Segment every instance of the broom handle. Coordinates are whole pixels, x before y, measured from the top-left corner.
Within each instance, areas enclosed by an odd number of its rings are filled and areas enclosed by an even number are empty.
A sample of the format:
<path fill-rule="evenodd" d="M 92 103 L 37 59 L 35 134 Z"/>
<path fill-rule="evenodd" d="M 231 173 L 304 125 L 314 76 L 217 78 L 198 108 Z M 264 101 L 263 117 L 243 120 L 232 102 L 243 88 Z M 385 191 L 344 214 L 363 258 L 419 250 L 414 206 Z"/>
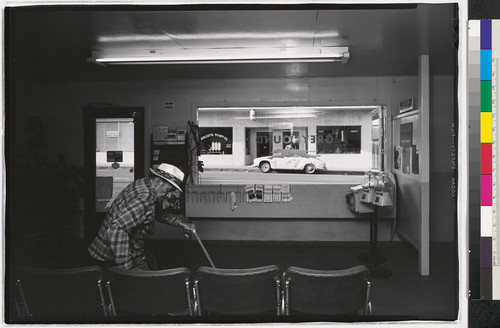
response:
<path fill-rule="evenodd" d="M 203 244 L 198 235 L 195 229 L 191 229 L 192 232 L 196 238 L 198 242 L 205 254 L 210 263 L 213 268 L 216 268 L 212 260 Z"/>

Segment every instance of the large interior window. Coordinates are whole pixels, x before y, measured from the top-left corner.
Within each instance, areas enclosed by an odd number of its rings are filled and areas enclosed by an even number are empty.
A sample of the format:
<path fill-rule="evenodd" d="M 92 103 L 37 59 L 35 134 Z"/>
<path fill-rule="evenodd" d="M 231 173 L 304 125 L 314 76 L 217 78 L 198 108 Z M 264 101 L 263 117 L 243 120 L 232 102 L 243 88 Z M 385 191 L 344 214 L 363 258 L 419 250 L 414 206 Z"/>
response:
<path fill-rule="evenodd" d="M 382 106 L 362 105 L 341 106 L 268 106 L 198 107 L 199 144 L 200 148 L 199 157 L 206 170 L 199 175 L 201 184 L 253 183 L 259 179 L 263 181 L 276 183 L 298 181 L 313 183 L 332 183 L 338 178 L 326 171 L 357 173 L 366 171 L 374 167 L 372 163 L 377 159 L 379 148 L 373 146 L 374 142 L 379 142 L 379 133 L 374 133 L 373 112 L 378 112 Z M 285 161 L 285 164 L 270 163 L 271 169 L 263 172 L 259 165 L 261 158 L 271 156 L 274 152 L 287 149 L 304 151 L 306 158 L 300 161 L 296 158 Z M 296 173 L 304 173 L 308 158 L 316 158 L 325 164 L 318 166 L 327 167 L 313 176 L 306 175 L 302 176 Z"/>
<path fill-rule="evenodd" d="M 357 125 L 353 126 L 318 126 L 316 135 L 317 149 L 317 154 L 359 154 L 361 151 L 361 125 Z"/>

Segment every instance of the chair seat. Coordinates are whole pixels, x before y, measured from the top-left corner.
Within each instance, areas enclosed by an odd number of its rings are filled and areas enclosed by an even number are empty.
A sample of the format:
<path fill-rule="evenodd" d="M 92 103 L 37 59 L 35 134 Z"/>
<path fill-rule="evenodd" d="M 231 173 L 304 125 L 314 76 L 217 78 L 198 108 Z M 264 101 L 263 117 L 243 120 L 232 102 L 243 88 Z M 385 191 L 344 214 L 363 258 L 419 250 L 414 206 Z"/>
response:
<path fill-rule="evenodd" d="M 107 314 L 106 303 L 103 290 L 103 270 L 97 266 L 90 266 L 67 269 L 53 269 L 25 267 L 20 270 L 19 277 L 16 282 L 17 297 L 22 303 L 22 315 L 33 320 L 48 322 L 61 322 L 77 320 L 92 321 L 102 320 Z"/>
<path fill-rule="evenodd" d="M 196 273 L 194 285 L 198 307 L 198 314 L 205 315 L 224 315 L 231 316 L 254 315 L 276 315 L 280 313 L 281 300 L 280 293 L 280 272 L 278 266 L 274 265 L 262 266 L 264 267 L 237 269 L 225 269 L 206 267 L 200 267 Z"/>
<path fill-rule="evenodd" d="M 284 302 L 286 314 L 304 315 L 303 314 L 321 315 L 344 316 L 354 316 L 362 314 L 370 314 L 371 310 L 369 271 L 368 267 L 360 265 L 351 268 L 336 270 L 318 270 L 296 267 L 292 266 L 287 269 L 284 275 Z"/>
<path fill-rule="evenodd" d="M 170 269 L 154 271 L 128 270 L 117 268 L 110 268 L 107 273 L 108 281 L 106 285 L 109 297 L 112 301 L 112 306 L 114 315 L 124 317 L 131 317 L 139 315 L 144 317 L 163 316 L 184 316 L 191 315 L 193 306 L 190 281 L 190 269 L 183 267 Z"/>

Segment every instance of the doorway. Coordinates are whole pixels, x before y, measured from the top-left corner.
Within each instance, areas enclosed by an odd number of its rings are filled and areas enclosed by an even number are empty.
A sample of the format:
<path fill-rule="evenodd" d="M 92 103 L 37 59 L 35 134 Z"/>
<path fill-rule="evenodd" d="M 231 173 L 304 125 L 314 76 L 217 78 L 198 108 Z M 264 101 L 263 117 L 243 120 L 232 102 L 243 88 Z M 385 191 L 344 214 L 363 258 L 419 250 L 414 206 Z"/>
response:
<path fill-rule="evenodd" d="M 144 108 L 136 107 L 105 107 L 91 105 L 84 108 L 84 151 L 86 192 L 84 212 L 84 231 L 85 239 L 90 240 L 96 236 L 108 209 L 115 197 L 130 183 L 144 176 Z"/>
<path fill-rule="evenodd" d="M 271 132 L 258 132 L 256 133 L 257 141 L 257 157 L 259 157 L 271 155 L 271 141 L 272 139 Z"/>

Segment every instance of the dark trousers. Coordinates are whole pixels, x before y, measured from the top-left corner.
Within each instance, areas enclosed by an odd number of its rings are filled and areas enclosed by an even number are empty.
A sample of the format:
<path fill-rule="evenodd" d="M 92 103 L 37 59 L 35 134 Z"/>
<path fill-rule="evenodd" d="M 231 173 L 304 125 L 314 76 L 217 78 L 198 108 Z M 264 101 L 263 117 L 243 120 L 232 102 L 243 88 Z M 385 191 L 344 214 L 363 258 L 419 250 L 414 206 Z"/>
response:
<path fill-rule="evenodd" d="M 144 255 L 132 259 L 134 269 L 146 270 L 150 270 L 153 271 L 158 270 L 158 265 L 156 257 L 150 252 L 145 250 Z"/>

